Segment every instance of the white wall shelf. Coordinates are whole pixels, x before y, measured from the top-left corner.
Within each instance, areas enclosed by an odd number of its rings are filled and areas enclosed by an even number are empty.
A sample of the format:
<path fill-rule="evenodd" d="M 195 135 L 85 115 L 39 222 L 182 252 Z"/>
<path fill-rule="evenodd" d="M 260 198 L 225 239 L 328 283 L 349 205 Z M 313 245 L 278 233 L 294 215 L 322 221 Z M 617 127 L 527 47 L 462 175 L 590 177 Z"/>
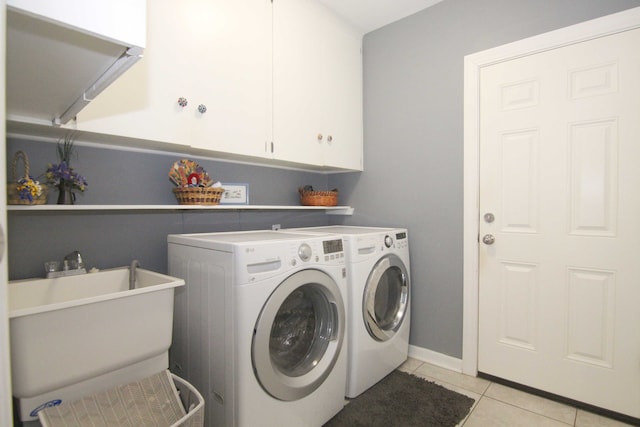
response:
<path fill-rule="evenodd" d="M 44 205 L 7 205 L 7 211 L 57 212 L 68 211 L 72 212 L 93 211 L 194 211 L 202 210 L 209 211 L 272 211 L 299 210 L 308 211 L 313 210 L 320 211 L 324 210 L 329 215 L 353 215 L 354 208 L 347 206 L 292 206 L 270 205 L 213 205 L 209 206 L 199 205 L 87 205 L 68 205 L 46 204 Z"/>

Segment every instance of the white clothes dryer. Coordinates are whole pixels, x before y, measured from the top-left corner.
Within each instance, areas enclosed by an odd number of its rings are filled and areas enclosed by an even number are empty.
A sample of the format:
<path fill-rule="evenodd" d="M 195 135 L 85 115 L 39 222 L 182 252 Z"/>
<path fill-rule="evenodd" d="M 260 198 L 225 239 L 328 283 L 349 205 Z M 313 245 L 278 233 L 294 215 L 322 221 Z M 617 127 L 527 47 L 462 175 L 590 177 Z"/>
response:
<path fill-rule="evenodd" d="M 186 379 L 202 392 L 206 402 L 206 426 L 243 427 L 268 426 L 322 426 L 343 408 L 346 382 L 346 317 L 343 296 L 346 292 L 345 255 L 341 236 L 305 235 L 271 231 L 248 231 L 168 236 L 169 271 L 187 282 L 181 293 L 176 294 L 175 309 L 174 341 L 170 351 L 170 367 L 177 374 Z"/>
<path fill-rule="evenodd" d="M 285 232 L 310 232 L 327 233 L 343 236 L 347 261 L 348 291 L 347 295 L 348 331 L 348 359 L 346 396 L 350 398 L 356 397 L 379 381 L 406 361 L 408 355 L 410 324 L 410 259 L 407 229 L 345 226 L 328 226 L 291 229 L 284 229 Z"/>

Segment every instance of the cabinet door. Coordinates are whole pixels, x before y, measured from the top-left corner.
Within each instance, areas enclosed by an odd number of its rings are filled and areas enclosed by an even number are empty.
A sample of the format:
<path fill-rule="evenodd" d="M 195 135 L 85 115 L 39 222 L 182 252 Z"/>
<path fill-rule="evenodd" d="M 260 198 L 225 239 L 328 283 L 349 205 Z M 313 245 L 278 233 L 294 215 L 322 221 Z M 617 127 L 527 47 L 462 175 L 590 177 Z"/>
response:
<path fill-rule="evenodd" d="M 326 66 L 325 75 L 328 82 L 325 89 L 325 106 L 321 114 L 324 131 L 323 156 L 325 166 L 357 170 L 362 170 L 363 148 L 363 118 L 362 65 L 361 36 L 340 21 L 334 19 L 328 22 L 329 27 L 324 33 Z"/>
<path fill-rule="evenodd" d="M 189 98 L 192 93 L 192 79 L 190 67 L 195 51 L 194 45 L 188 42 L 191 23 L 186 20 L 188 8 L 178 8 L 175 2 L 168 0 L 156 0 L 149 3 L 147 9 L 147 45 L 142 59 L 131 69 L 97 97 L 77 116 L 77 129 L 84 131 L 185 145 L 189 145 L 189 115 L 186 108 L 180 107 L 177 102 L 178 97 Z M 184 4 L 193 2 L 180 2 Z"/>
<path fill-rule="evenodd" d="M 194 108 L 201 103 L 207 108 L 206 113 L 198 115 L 193 125 L 191 145 L 197 148 L 262 157 L 266 156 L 271 140 L 271 3 L 267 0 L 247 0 L 239 1 L 217 0 L 209 3 L 216 10 L 199 25 L 202 32 L 200 37 L 208 42 L 203 43 L 194 67 L 197 72 L 194 103 Z"/>
<path fill-rule="evenodd" d="M 220 152 L 264 156 L 266 139 L 270 139 L 270 18 L 270 4 L 265 0 L 246 0 L 242 2 L 189 0 L 178 2 L 167 0 L 156 0 L 148 3 L 148 37 L 144 58 L 96 99 L 78 116 L 77 127 L 81 130 L 189 146 Z M 184 98 L 187 102 L 186 106 L 179 105 L 178 98 Z M 199 105 L 206 107 L 206 112 L 200 113 Z"/>
<path fill-rule="evenodd" d="M 7 7 L 67 27 L 71 28 L 100 37 L 106 40 L 112 40 L 124 45 L 145 47 L 145 34 L 144 27 L 139 24 L 145 20 L 146 0 L 95 0 L 89 1 L 67 0 L 46 1 L 38 0 L 6 0 Z"/>
<path fill-rule="evenodd" d="M 341 167 L 352 169 L 361 169 L 362 146 L 362 82 L 361 37 L 330 11 L 318 2 L 307 0 L 275 0 L 273 12 L 273 118 L 274 158 L 320 166 Z"/>
<path fill-rule="evenodd" d="M 309 0 L 275 0 L 273 6 L 273 128 L 274 150 L 273 156 L 277 159 L 319 165 L 323 164 L 321 141 L 317 138 L 323 131 L 318 121 L 319 116 L 322 111 L 321 101 L 325 82 L 323 78 L 325 64 L 321 56 L 323 37 L 320 27 L 324 10 L 321 5 Z"/>

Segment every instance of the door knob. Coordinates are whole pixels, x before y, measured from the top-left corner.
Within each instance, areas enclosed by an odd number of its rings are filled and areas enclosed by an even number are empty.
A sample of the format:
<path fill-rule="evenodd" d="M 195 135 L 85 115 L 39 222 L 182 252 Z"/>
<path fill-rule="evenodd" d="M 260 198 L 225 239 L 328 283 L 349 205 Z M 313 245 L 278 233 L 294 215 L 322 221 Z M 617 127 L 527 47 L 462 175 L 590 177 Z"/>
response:
<path fill-rule="evenodd" d="M 483 243 L 487 245 L 491 245 L 495 242 L 495 238 L 494 236 L 490 234 L 485 234 L 482 239 Z"/>

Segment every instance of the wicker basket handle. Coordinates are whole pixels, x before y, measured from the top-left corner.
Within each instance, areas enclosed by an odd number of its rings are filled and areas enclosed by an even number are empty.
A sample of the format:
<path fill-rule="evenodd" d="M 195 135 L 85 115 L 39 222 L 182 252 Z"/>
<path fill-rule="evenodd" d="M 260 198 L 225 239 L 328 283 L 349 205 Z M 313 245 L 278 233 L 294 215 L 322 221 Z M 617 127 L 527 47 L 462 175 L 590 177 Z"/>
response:
<path fill-rule="evenodd" d="M 17 182 L 16 176 L 17 162 L 21 159 L 23 163 L 24 169 L 24 178 L 28 180 L 30 173 L 30 166 L 29 161 L 27 155 L 22 150 L 16 152 L 12 160 L 12 180 Z"/>

